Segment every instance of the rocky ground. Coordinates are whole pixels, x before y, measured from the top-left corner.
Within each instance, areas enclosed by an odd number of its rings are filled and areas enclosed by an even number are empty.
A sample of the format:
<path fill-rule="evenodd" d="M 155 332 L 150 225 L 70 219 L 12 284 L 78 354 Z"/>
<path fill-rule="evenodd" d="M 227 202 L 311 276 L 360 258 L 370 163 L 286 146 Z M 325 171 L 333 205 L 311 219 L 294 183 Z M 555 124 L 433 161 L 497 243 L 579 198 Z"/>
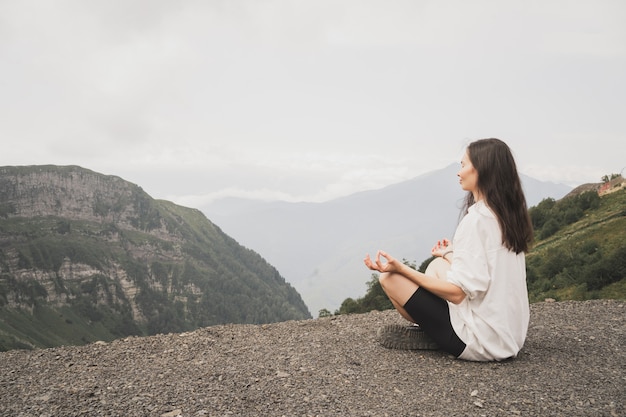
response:
<path fill-rule="evenodd" d="M 626 416 L 626 333 L 624 301 L 603 301 L 540 303 L 531 305 L 531 320 L 527 343 L 518 358 L 500 363 L 477 363 L 461 361 L 438 351 L 396 351 L 383 348 L 376 341 L 376 329 L 384 324 L 402 321 L 391 311 L 262 325 L 228 325 L 205 328 L 193 332 L 95 343 L 86 346 L 0 353 L 0 415 L 7 416 L 261 416 Z"/>

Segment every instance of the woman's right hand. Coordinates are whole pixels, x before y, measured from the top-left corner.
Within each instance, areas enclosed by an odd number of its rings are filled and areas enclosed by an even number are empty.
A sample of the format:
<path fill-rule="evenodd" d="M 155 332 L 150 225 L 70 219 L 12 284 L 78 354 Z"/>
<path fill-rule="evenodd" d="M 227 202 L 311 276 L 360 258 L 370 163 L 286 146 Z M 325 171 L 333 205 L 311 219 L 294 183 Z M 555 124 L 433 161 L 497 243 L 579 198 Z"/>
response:
<path fill-rule="evenodd" d="M 382 273 L 389 272 L 399 272 L 402 266 L 402 264 L 390 255 L 383 251 L 379 250 L 376 255 L 375 260 L 372 260 L 368 253 L 364 260 L 365 265 L 371 270 L 374 270 Z"/>

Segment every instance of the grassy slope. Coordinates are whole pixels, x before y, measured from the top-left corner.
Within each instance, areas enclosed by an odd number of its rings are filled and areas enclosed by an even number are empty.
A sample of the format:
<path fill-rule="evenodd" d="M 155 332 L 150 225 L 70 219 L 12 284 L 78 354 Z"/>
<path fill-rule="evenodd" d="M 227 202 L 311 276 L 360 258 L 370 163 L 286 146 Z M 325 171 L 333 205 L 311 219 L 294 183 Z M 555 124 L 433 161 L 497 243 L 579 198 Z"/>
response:
<path fill-rule="evenodd" d="M 605 195 L 600 200 L 600 206 L 596 209 L 588 211 L 582 219 L 565 227 L 552 236 L 543 240 L 537 240 L 534 247 L 528 255 L 528 263 L 532 264 L 536 256 L 546 259 L 555 254 L 575 256 L 577 251 L 587 242 L 596 242 L 601 253 L 609 255 L 622 248 L 626 245 L 626 188 L 621 190 Z M 567 281 L 554 276 L 549 286 L 545 285 L 529 285 L 531 301 L 541 301 L 546 298 L 554 298 L 558 300 L 580 300 L 598 298 L 626 299 L 626 277 L 599 290 L 589 291 L 586 284 L 580 283 L 572 283 L 567 286 Z"/>
<path fill-rule="evenodd" d="M 102 322 L 91 322 L 70 307 L 52 308 L 45 306 L 36 306 L 31 313 L 24 310 L 4 310 L 0 322 L 0 351 L 18 348 L 30 349 L 34 347 L 41 347 L 65 345 L 79 345 L 100 340 L 112 340 L 117 337 L 108 330 Z"/>

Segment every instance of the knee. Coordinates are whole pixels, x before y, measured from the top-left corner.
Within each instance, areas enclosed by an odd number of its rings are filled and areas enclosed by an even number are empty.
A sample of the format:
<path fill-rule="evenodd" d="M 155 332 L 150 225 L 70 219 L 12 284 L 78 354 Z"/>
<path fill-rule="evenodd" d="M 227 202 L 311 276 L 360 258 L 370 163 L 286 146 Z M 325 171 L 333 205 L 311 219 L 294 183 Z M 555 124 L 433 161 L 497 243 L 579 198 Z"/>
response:
<path fill-rule="evenodd" d="M 381 285 L 383 285 L 384 280 L 385 281 L 388 274 L 389 273 L 380 273 L 378 277 L 378 280 Z"/>
<path fill-rule="evenodd" d="M 445 279 L 447 272 L 450 268 L 450 263 L 440 257 L 437 257 L 430 262 L 424 273 L 429 276 L 436 277 L 441 279 Z"/>
<path fill-rule="evenodd" d="M 388 286 L 391 279 L 390 279 L 392 274 L 390 273 L 381 273 L 378 278 L 378 280 L 380 284 L 383 288 L 384 289 Z"/>

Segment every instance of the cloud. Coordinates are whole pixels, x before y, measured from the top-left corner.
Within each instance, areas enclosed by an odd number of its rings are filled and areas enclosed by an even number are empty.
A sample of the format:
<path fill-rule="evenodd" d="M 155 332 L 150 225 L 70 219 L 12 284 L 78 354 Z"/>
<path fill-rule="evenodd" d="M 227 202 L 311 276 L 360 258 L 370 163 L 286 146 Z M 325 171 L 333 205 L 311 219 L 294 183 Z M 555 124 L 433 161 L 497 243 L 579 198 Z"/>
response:
<path fill-rule="evenodd" d="M 566 180 L 581 179 L 606 166 L 623 165 L 614 152 L 589 151 L 587 143 L 613 148 L 624 140 L 623 124 L 626 65 L 623 18 L 625 6 L 620 2 L 526 2 L 306 1 L 280 0 L 88 2 L 63 0 L 52 2 L 0 2 L 0 48 L 4 65 L 0 66 L 0 135 L 7 144 L 0 158 L 4 164 L 73 164 L 126 178 L 139 184 L 156 197 L 237 195 L 274 196 L 292 200 L 318 201 L 369 188 L 382 187 L 458 161 L 468 139 L 496 136 L 509 141 L 518 152 L 520 164 L 549 179 L 568 171 Z M 591 167 L 575 176 L 573 166 Z"/>

